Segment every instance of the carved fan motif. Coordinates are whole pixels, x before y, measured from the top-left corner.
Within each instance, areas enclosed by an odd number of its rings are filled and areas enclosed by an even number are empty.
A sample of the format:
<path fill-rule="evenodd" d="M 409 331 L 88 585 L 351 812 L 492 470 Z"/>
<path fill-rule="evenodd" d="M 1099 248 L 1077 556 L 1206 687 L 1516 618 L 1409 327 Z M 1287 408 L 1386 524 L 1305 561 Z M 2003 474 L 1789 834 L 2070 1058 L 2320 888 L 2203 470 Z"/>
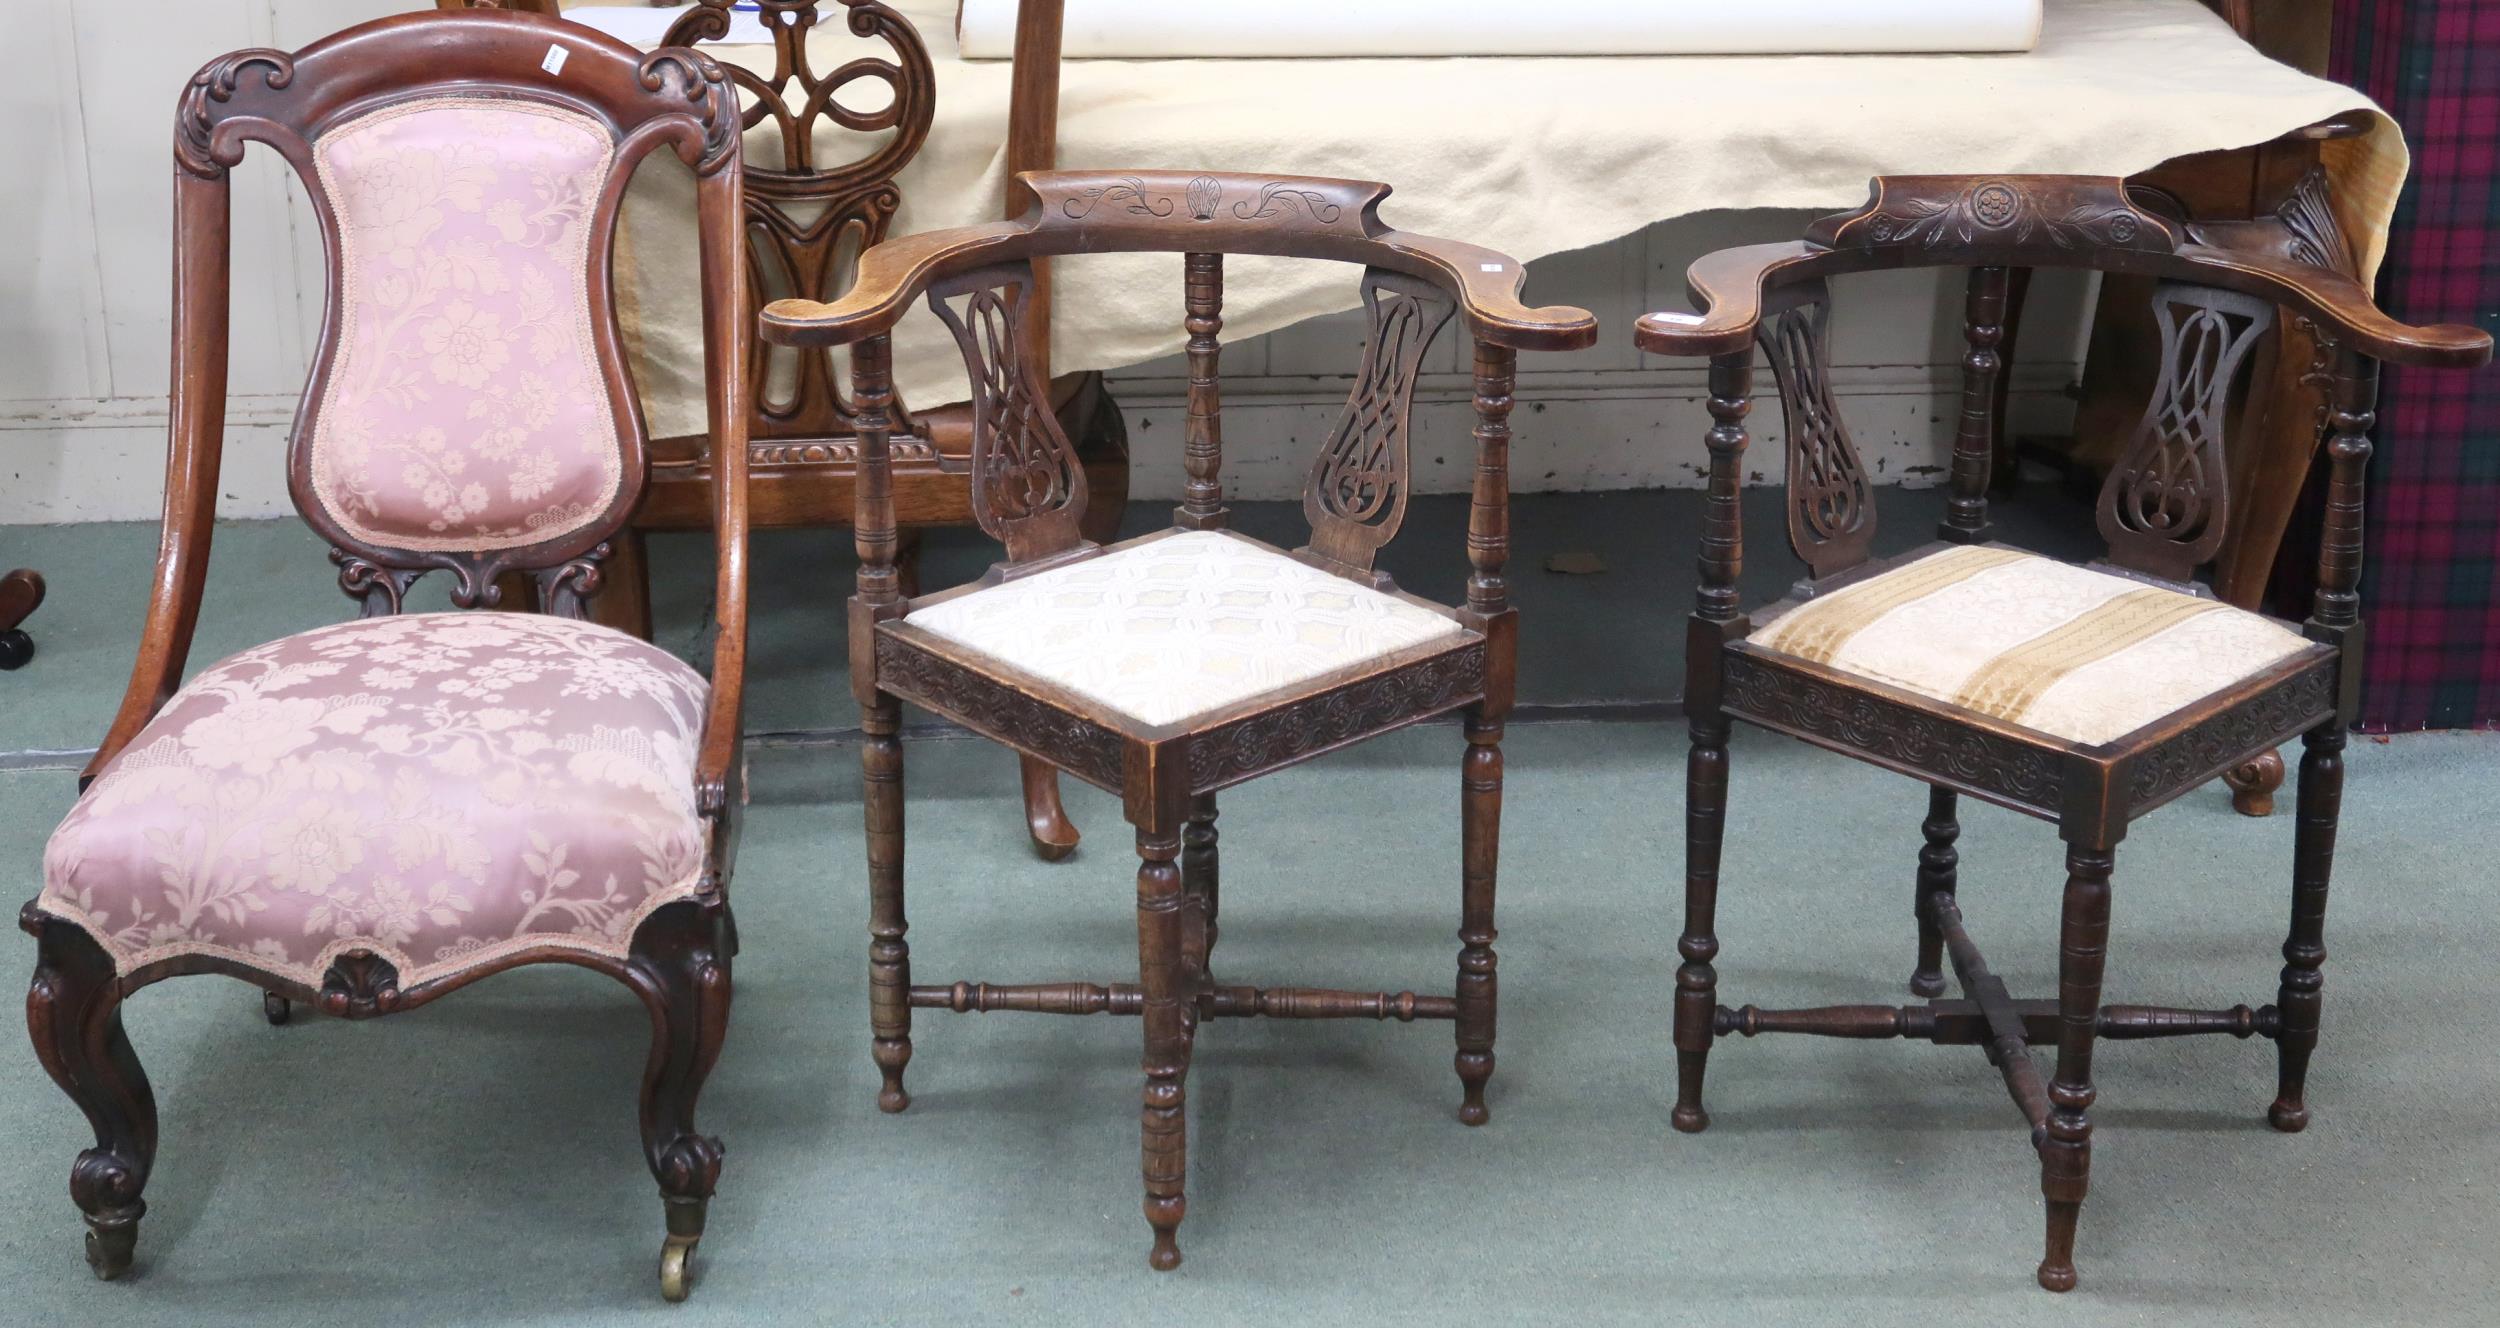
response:
<path fill-rule="evenodd" d="M 759 303 L 788 296 L 833 302 L 854 283 L 859 253 L 884 239 L 900 198 L 894 179 L 925 141 L 934 111 L 934 71 L 925 47 L 908 20 L 880 0 L 758 0 L 758 19 L 772 36 L 773 66 L 770 75 L 728 66 L 743 101 L 746 130 L 771 121 L 780 140 L 779 160 L 750 156 L 745 165 L 749 278 Z M 838 381 L 829 352 L 772 347 L 759 338 L 753 342 L 751 374 L 758 438 L 855 434 L 856 413 Z M 838 4 L 847 11 L 847 27 L 856 36 L 883 41 L 894 57 L 861 56 L 822 74 L 811 65 L 808 46 L 826 9 Z M 700 0 L 665 35 L 668 45 L 721 40 L 729 30 L 730 0 Z M 879 138 L 872 150 L 844 165 L 820 165 L 817 134 L 826 122 L 846 133 Z M 884 106 L 865 112 L 843 102 L 845 91 L 861 81 L 884 83 L 889 95 Z M 909 428 L 899 402 L 895 409 L 898 428 Z"/>
<path fill-rule="evenodd" d="M 1011 560 L 1021 561 L 1075 546 L 1086 496 L 1083 468 L 1023 353 L 1023 328 L 1032 275 L 1027 264 L 974 271 L 932 288 L 928 302 L 961 347 L 972 391 L 974 424 L 971 460 L 974 510 L 982 529 L 1005 544 Z"/>
<path fill-rule="evenodd" d="M 2163 371 L 2148 410 L 2102 491 L 2099 524 L 2117 563 L 2180 581 L 2216 554 L 2224 534 L 2228 495 L 2225 455 L 2226 412 L 2237 370 L 2258 337 L 2272 325 L 2274 307 L 2264 300 L 2221 290 L 2166 284 L 2154 291 L 2154 310 L 2161 335 Z"/>
<path fill-rule="evenodd" d="M 1346 406 L 1317 458 L 1306 488 L 1304 505 L 1315 551 L 1339 563 L 1369 569 L 1376 549 L 1393 537 L 1402 521 L 1410 488 L 1408 417 L 1422 359 L 1455 307 L 1431 285 L 1376 269 L 1366 274 L 1363 292 L 1369 321 L 1365 352 Z"/>
<path fill-rule="evenodd" d="M 1816 299 L 1785 311 L 1762 327 L 1757 336 L 1769 359 L 1780 392 L 1785 422 L 1788 524 L 1793 548 L 1818 578 L 1862 561 L 1870 548 L 1876 520 L 1870 480 L 1832 394 L 1828 376 L 1828 300 Z"/>

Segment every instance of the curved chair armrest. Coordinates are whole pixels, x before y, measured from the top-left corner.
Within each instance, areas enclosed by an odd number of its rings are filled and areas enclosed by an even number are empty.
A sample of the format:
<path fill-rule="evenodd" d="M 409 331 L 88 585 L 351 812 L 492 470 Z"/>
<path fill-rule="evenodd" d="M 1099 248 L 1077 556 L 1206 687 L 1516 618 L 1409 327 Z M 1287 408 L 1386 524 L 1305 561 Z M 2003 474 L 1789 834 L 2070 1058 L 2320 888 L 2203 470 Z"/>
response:
<path fill-rule="evenodd" d="M 1567 305 L 1528 307 L 1518 298 L 1525 279 L 1525 265 L 1500 252 L 1469 243 L 1392 229 L 1375 237 L 1377 243 L 1420 262 L 1427 270 L 1415 272 L 1450 293 L 1477 339 L 1519 351 L 1563 351 L 1583 349 L 1596 343 L 1600 328 L 1594 315 L 1584 309 Z"/>
<path fill-rule="evenodd" d="M 1216 252 L 1323 259 L 1387 267 L 1428 281 L 1449 295 L 1478 339 L 1520 350 L 1570 350 L 1593 345 L 1599 331 L 1593 315 L 1571 306 L 1531 309 L 1517 298 L 1525 271 L 1514 258 L 1475 245 L 1391 229 L 1377 218 L 1378 204 L 1392 191 L 1383 183 L 1315 177 L 1142 171 L 1134 172 L 1025 172 L 1016 177 L 1032 204 L 1014 220 L 924 233 L 888 241 L 863 253 L 851 291 L 832 303 L 787 298 L 766 306 L 760 324 L 767 342 L 808 347 L 843 345 L 886 331 L 933 281 L 989 263 L 1100 252 Z"/>
<path fill-rule="evenodd" d="M 2267 252 L 2228 246 L 2191 244 L 2181 246 L 2176 259 L 2189 270 L 2171 274 L 2188 281 L 2207 281 L 2275 300 L 2307 314 L 2341 333 L 2340 338 L 2362 353 L 2383 362 L 2434 367 L 2476 367 L 2491 360 L 2494 337 L 2479 328 L 2453 324 L 2413 326 L 2392 318 L 2377 306 L 2366 289 L 2343 273 Z"/>
<path fill-rule="evenodd" d="M 750 574 L 749 541 L 749 393 L 750 329 L 744 275 L 743 162 L 733 153 L 713 172 L 697 178 L 708 422 L 714 443 L 713 520 L 716 536 L 715 628 L 709 702 L 694 771 L 698 809 L 715 822 L 718 853 L 726 854 L 740 770 Z"/>
<path fill-rule="evenodd" d="M 988 263 L 1032 256 L 1031 229 L 1018 220 L 918 233 L 885 241 L 861 253 L 854 283 L 839 299 L 830 303 L 800 298 L 774 300 L 761 311 L 758 326 L 764 340 L 772 344 L 803 347 L 840 347 L 888 331 L 933 282 L 953 273 Z"/>
<path fill-rule="evenodd" d="M 1635 324 L 1635 343 L 1645 352 L 1673 356 L 1713 356 L 1750 348 L 1762 313 L 1765 293 L 1785 270 L 1825 256 L 1831 251 L 1805 241 L 1787 241 L 1724 249 L 1704 255 L 1688 268 L 1687 287 L 1699 314 L 1660 312 L 1643 315 Z"/>

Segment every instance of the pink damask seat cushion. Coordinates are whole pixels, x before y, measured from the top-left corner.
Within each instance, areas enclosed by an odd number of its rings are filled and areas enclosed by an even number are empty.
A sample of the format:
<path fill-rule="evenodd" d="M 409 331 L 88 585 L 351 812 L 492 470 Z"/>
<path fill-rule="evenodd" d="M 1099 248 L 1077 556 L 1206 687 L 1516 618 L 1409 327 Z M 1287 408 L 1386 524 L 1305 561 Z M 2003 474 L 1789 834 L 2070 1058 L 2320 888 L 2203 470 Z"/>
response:
<path fill-rule="evenodd" d="M 224 659 L 182 688 L 102 774 L 49 840 L 40 907 L 93 933 L 123 973 L 177 954 L 215 954 L 315 987 L 338 953 L 365 949 L 389 958 L 407 987 L 537 945 L 620 955 L 648 912 L 696 892 L 705 854 L 693 776 L 709 688 L 703 676 L 660 649 L 599 625 L 527 614 L 482 612 L 378 618 L 307 631 Z"/>

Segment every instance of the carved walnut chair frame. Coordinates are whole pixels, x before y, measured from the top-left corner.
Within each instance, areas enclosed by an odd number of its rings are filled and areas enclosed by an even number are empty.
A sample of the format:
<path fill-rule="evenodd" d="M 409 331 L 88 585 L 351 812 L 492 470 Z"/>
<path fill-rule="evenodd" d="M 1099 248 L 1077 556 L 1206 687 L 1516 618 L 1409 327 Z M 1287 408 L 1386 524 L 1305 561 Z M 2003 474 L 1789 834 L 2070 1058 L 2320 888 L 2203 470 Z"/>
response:
<path fill-rule="evenodd" d="M 2306 1125 L 2305 1074 L 2319 1031 L 2324 916 L 2343 774 L 2342 751 L 2358 693 L 2363 495 L 2378 362 L 2470 367 L 2489 358 L 2491 337 L 2467 326 L 2408 327 L 2386 317 L 2349 275 L 2307 258 L 2319 245 L 2282 219 L 2213 224 L 2185 223 L 2115 178 L 1879 177 L 1864 208 L 1815 223 L 1803 241 L 1723 250 L 1693 264 L 1688 283 L 1702 315 L 1651 314 L 1638 322 L 1636 341 L 1653 354 L 1709 357 L 1708 501 L 1689 639 L 1686 915 L 1676 982 L 1677 1130 L 1704 1129 L 1703 1074 L 1715 1037 L 1779 1032 L 1979 1045 L 2032 1127 L 2048 1214 L 2039 1284 L 2059 1292 L 2075 1285 L 2072 1242 L 2089 1175 L 2094 1042 L 2208 1033 L 2269 1037 L 2279 1049 L 2279 1088 L 2268 1119 L 2287 1133 Z M 1786 415 L 1788 534 L 1810 574 L 1773 613 L 1944 548 L 1990 542 L 1986 505 L 2007 271 L 2013 266 L 2088 268 L 2153 277 L 2166 367 L 2144 419 L 2101 493 L 2098 523 L 2110 550 L 2104 570 L 2201 595 L 2191 577 L 2220 547 L 2227 515 L 2223 427 L 2235 370 L 2278 306 L 2311 323 L 2331 348 L 2331 408 L 2322 433 L 2331 476 L 2315 607 L 2300 630 L 2311 647 L 2111 743 L 2087 747 L 1750 643 L 1756 615 L 1739 602 L 1741 474 L 1757 341 L 1773 364 Z M 1940 998 L 1948 954 L 1962 995 L 1918 1005 L 1771 1010 L 1717 1004 L 1715 919 L 1732 721 L 1740 719 L 1919 779 L 1932 786 L 1913 898 L 1919 938 L 1912 993 Z M 2220 1011 L 2101 1004 L 2114 850 L 2132 820 L 2296 735 L 2302 738 L 2291 923 L 2276 1002 Z M 1938 265 L 1969 267 L 1964 387 L 1939 542 L 1890 561 L 1870 560 L 1875 492 L 1825 384 L 1826 278 L 1856 272 Z M 1985 964 L 1956 904 L 1956 797 L 1965 794 L 2056 823 L 2067 846 L 2058 998 L 2017 1001 Z M 2055 1072 L 2045 1082 L 2027 1047 L 2054 1044 Z"/>
<path fill-rule="evenodd" d="M 1518 264 L 1486 249 L 1389 230 L 1376 216 L 1386 185 L 1343 180 L 1224 174 L 1063 172 L 1020 176 L 1035 202 L 1019 220 L 892 240 L 867 254 L 858 286 L 837 305 L 781 301 L 764 310 L 763 337 L 780 345 L 852 345 L 864 443 L 856 525 L 860 569 L 848 616 L 853 685 L 861 705 L 869 875 L 873 1054 L 883 1073 L 880 1107 L 902 1111 L 912 1008 L 1142 1015 L 1144 1024 L 1143 1175 L 1154 1268 L 1178 1266 L 1186 1154 L 1183 1086 L 1199 1021 L 1224 1016 L 1454 1020 L 1465 1123 L 1483 1124 L 1495 1024 L 1494 892 L 1502 770 L 1499 745 L 1514 693 L 1516 615 L 1507 593 L 1508 459 L 1515 354 L 1591 345 L 1596 322 L 1580 309 L 1522 307 Z M 1372 334 L 1346 410 L 1314 466 L 1304 504 L 1313 536 L 1292 558 L 1451 618 L 1465 630 L 1175 723 L 1151 726 L 914 625 L 912 612 L 972 591 L 1164 537 L 1101 549 L 1082 535 L 1087 479 L 1041 393 L 1020 311 L 1037 257 L 1109 251 L 1184 252 L 1190 393 L 1178 531 L 1224 530 L 1218 366 L 1224 255 L 1257 254 L 1361 263 Z M 1464 713 L 1462 939 L 1455 996 L 1240 986 L 1216 982 L 1207 966 L 1217 933 L 1217 791 L 1430 716 Z M 913 985 L 905 936 L 901 702 L 909 701 L 1121 796 L 1138 847 L 1139 982 Z M 976 393 L 973 492 L 983 527 L 1003 543 L 1007 559 L 976 584 L 918 599 L 903 593 L 895 566 L 896 524 L 889 472 L 888 328 L 924 292 L 960 340 Z M 1452 609 L 1396 591 L 1372 560 L 1402 522 L 1410 485 L 1407 418 L 1422 355 L 1454 311 L 1473 339 L 1476 460 L 1464 606 Z"/>
<path fill-rule="evenodd" d="M 735 97 L 717 65 L 684 49 L 644 53 L 580 27 L 529 13 L 421 13 L 365 23 L 293 52 L 241 50 L 204 66 L 181 96 L 175 134 L 175 256 L 169 456 L 160 558 L 134 675 L 109 731 L 80 779 L 83 791 L 176 693 L 193 639 L 209 557 L 224 431 L 229 333 L 229 171 L 256 141 L 277 151 L 309 194 L 329 252 L 327 317 L 288 458 L 290 488 L 301 514 L 331 546 L 341 585 L 368 617 L 397 613 L 408 586 L 434 569 L 449 573 L 457 607 L 495 609 L 518 576 L 548 612 L 579 619 L 643 485 L 645 436 L 615 321 L 609 267 L 619 203 L 634 166 L 655 150 L 672 149 L 698 174 L 710 417 L 725 438 L 744 430 L 743 348 L 749 333 L 737 279 L 741 182 Z M 317 410 L 340 347 L 341 268 L 337 214 L 315 166 L 313 145 L 325 131 L 388 106 L 444 94 L 518 100 L 587 116 L 615 142 L 612 171 L 590 214 L 588 293 L 598 374 L 626 452 L 618 494 L 593 524 L 545 542 L 490 550 L 390 548 L 351 537 L 311 498 L 310 411 Z M 349 1020 L 412 1010 L 491 974 L 528 963 L 563 962 L 606 972 L 631 988 L 649 1010 L 654 1034 L 638 1107 L 645 1155 L 664 1197 L 663 1294 L 682 1300 L 723 1154 L 719 1141 L 696 1132 L 693 1107 L 725 1036 L 735 932 L 726 896 L 736 835 L 747 574 L 743 449 L 734 449 L 716 490 L 719 564 L 711 689 L 696 764 L 696 805 L 706 825 L 703 875 L 694 897 L 657 908 L 634 932 L 623 960 L 560 945 L 534 946 L 415 985 L 403 987 L 391 962 L 367 950 L 343 953 L 316 987 L 222 954 L 181 954 L 122 972 L 84 929 L 30 902 L 20 920 L 40 945 L 28 1006 L 29 1029 L 43 1065 L 92 1122 L 97 1144 L 75 1160 L 70 1189 L 88 1224 L 87 1257 L 98 1277 L 113 1279 L 130 1266 L 158 1135 L 153 1093 L 121 1026 L 125 998 L 160 979 L 221 972 L 265 988 L 274 1022 L 292 1000 Z M 566 50 L 560 78 L 542 71 L 552 46 Z"/>
<path fill-rule="evenodd" d="M 747 281 L 756 306 L 787 296 L 830 302 L 852 287 L 861 253 L 886 239 L 903 194 L 898 180 L 927 140 L 936 104 L 936 73 L 926 46 L 908 18 L 880 0 L 757 0 L 756 17 L 771 35 L 774 63 L 768 75 L 724 65 L 742 100 L 747 130 L 771 123 L 778 136 L 777 161 L 746 163 Z M 751 520 L 759 529 L 841 525 L 851 517 L 860 444 L 859 408 L 828 349 L 772 346 L 753 342 L 749 363 Z M 895 556 L 907 593 L 916 587 L 919 532 L 925 527 L 976 524 L 969 472 L 973 412 L 968 402 L 915 412 L 893 401 L 889 453 L 901 539 Z M 655 439 L 649 490 L 618 546 L 608 597 L 593 608 L 600 620 L 647 638 L 651 630 L 644 530 L 703 529 L 710 521 L 713 439 L 699 435 Z M 1053 379 L 1050 399 L 1063 429 L 1076 443 L 1092 497 L 1086 534 L 1107 541 L 1119 526 L 1129 485 L 1125 423 L 1099 372 Z M 1019 44 L 1009 132 L 1010 169 L 1035 151 L 1020 139 L 1036 120 L 1056 124 L 1057 52 Z M 1080 838 L 1063 811 L 1054 770 L 1029 759 L 1023 769 L 1027 820 L 1035 850 L 1048 861 L 1066 858 Z M 666 32 L 665 44 L 691 46 L 727 37 L 732 0 L 695 0 Z M 809 54 L 810 38 L 835 22 L 885 50 L 819 72 Z M 842 165 L 821 165 L 819 147 L 836 133 L 868 144 L 865 154 Z M 858 112 L 843 100 L 858 83 L 883 83 L 890 99 L 878 111 Z M 1026 8 L 1056 31 L 1057 0 L 1028 0 Z"/>

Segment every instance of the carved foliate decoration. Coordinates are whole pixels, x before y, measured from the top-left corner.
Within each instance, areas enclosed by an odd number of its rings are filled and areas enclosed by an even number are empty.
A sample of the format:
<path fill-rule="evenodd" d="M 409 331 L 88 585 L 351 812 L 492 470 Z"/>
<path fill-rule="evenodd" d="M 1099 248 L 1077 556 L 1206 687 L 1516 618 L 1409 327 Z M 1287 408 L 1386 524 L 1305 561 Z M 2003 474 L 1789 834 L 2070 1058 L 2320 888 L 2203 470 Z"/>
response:
<path fill-rule="evenodd" d="M 1086 499 L 1086 481 L 1080 461 L 1050 405 L 1047 391 L 1024 354 L 1024 330 L 1032 277 L 1029 262 L 979 270 L 931 287 L 928 303 L 959 343 L 972 389 L 973 433 L 971 456 L 973 509 L 983 530 L 1006 545 L 1010 558 L 1019 561 L 1074 546 Z"/>
<path fill-rule="evenodd" d="M 175 153 L 178 164 L 191 174 L 205 178 L 219 177 L 240 159 L 240 143 L 222 152 L 214 144 L 215 130 L 247 70 L 258 69 L 266 87 L 274 92 L 290 86 L 296 70 L 290 54 L 272 49 L 248 49 L 227 54 L 209 63 L 195 74 L 183 93 L 178 107 Z"/>
<path fill-rule="evenodd" d="M 1761 324 L 1757 335 L 1772 368 L 1781 395 L 1786 437 L 1786 502 L 1791 545 L 1818 577 L 1864 561 L 1877 524 L 1871 481 L 1833 395 L 1829 379 L 1828 339 L 1829 301 L 1815 299 L 1788 309 Z"/>
<path fill-rule="evenodd" d="M 611 552 L 611 544 L 604 542 L 568 561 L 546 568 L 517 568 L 517 551 L 501 550 L 478 553 L 459 551 L 385 551 L 388 556 L 406 561 L 385 566 L 362 554 L 335 547 L 329 552 L 343 592 L 361 603 L 360 617 L 391 616 L 403 611 L 406 592 L 418 579 L 439 568 L 451 575 L 450 601 L 459 609 L 500 607 L 503 597 L 499 579 L 506 571 L 525 570 L 535 580 L 543 612 L 579 620 L 587 616 L 585 601 L 598 592 L 603 580 L 601 565 Z"/>
<path fill-rule="evenodd" d="M 1346 405 L 1316 459 L 1305 488 L 1304 513 L 1312 528 L 1312 550 L 1340 564 L 1369 570 L 1376 550 L 1395 535 L 1403 519 L 1412 486 L 1408 430 L 1412 399 L 1423 358 L 1455 310 L 1451 301 L 1428 283 L 1375 268 L 1366 273 L 1363 288 L 1368 324 L 1364 354 Z"/>
<path fill-rule="evenodd" d="M 356 1019 L 395 1012 L 402 1002 L 397 969 L 381 956 L 368 951 L 350 951 L 337 956 L 325 974 L 318 996 L 319 1009 L 332 1017 Z"/>
<path fill-rule="evenodd" d="M 1927 774 L 1938 776 L 2052 817 L 2059 813 L 2062 781 L 2059 759 L 2052 753 L 1994 734 L 1958 725 L 1906 705 L 1836 686 L 1770 665 L 1740 650 L 1723 654 L 1724 708 L 1776 729 L 1821 739 Z"/>
<path fill-rule="evenodd" d="M 1087 220 L 1100 212 L 1144 218 L 1183 218 L 1283 225 L 1334 225 L 1345 218 L 1345 204 L 1295 180 L 1265 180 L 1254 187 L 1259 193 L 1238 193 L 1238 179 L 1232 188 L 1211 175 L 1195 175 L 1177 188 L 1148 181 L 1141 175 L 1121 175 L 1098 185 L 1086 185 L 1058 201 L 1058 211 L 1069 220 Z"/>
<path fill-rule="evenodd" d="M 704 55 L 681 47 L 664 47 L 645 56 L 638 68 L 638 80 L 645 89 L 659 93 L 673 86 L 688 101 L 690 110 L 704 126 L 703 147 L 699 160 L 693 164 L 698 173 L 708 174 L 718 168 L 738 145 L 741 126 L 737 102 L 724 67 Z"/>
<path fill-rule="evenodd" d="M 2130 202 L 2123 182 L 2116 178 L 2073 176 L 2008 177 L 1960 176 L 1878 176 L 1870 201 L 1860 211 L 1817 221 L 1807 238 L 1833 248 L 1875 249 L 1983 245 L 2083 252 L 2104 248 L 2166 253 L 2175 251 L 2181 238 L 2173 223 Z"/>
<path fill-rule="evenodd" d="M 2203 783 L 2230 764 L 2302 730 L 2336 710 L 2337 664 L 2324 662 L 2156 746 L 2133 762 L 2127 789 L 2130 808 L 2139 811 L 2188 787 Z"/>
<path fill-rule="evenodd" d="M 1480 643 L 1212 729 L 1189 739 L 1187 766 L 1192 793 L 1214 790 L 1415 719 L 1444 711 L 1478 698 L 1483 694 L 1486 647 Z"/>
<path fill-rule="evenodd" d="M 774 66 L 768 75 L 729 65 L 725 70 L 743 102 L 742 128 L 772 122 L 780 144 L 779 161 L 750 156 L 745 163 L 749 274 L 756 305 L 784 297 L 834 302 L 855 283 L 859 253 L 884 239 L 901 196 L 894 181 L 925 141 L 935 109 L 935 74 L 925 46 L 907 18 L 879 0 L 758 0 L 757 19 L 771 35 Z M 775 347 L 755 337 L 750 348 L 754 439 L 856 434 L 856 418 L 827 351 Z M 864 54 L 822 74 L 810 63 L 809 43 L 826 12 L 838 4 L 847 12 L 847 28 L 858 37 L 883 43 L 892 58 Z M 673 45 L 722 40 L 729 32 L 731 0 L 700 0 L 672 25 L 664 40 Z M 819 132 L 827 125 L 872 145 L 842 165 L 820 163 Z M 864 81 L 885 84 L 887 104 L 865 112 L 843 102 L 845 91 Z M 910 427 L 899 401 L 894 409 L 898 430 Z"/>
<path fill-rule="evenodd" d="M 1118 733 L 1007 687 L 918 646 L 880 632 L 875 643 L 876 674 L 881 688 L 952 717 L 975 729 L 1005 742 L 1011 734 L 1046 754 L 1054 764 L 1101 787 L 1118 789 L 1123 776 L 1124 742 Z"/>
<path fill-rule="evenodd" d="M 2274 319 L 2274 307 L 2265 300 L 2228 291 L 2166 283 L 2156 288 L 2152 302 L 2160 333 L 2163 369 L 2146 412 L 2102 490 L 2098 523 L 2117 563 L 2172 580 L 2186 580 L 2196 567 L 2213 559 L 2224 537 L 2228 503 L 2225 438 L 2230 391 L 2246 354 Z"/>

